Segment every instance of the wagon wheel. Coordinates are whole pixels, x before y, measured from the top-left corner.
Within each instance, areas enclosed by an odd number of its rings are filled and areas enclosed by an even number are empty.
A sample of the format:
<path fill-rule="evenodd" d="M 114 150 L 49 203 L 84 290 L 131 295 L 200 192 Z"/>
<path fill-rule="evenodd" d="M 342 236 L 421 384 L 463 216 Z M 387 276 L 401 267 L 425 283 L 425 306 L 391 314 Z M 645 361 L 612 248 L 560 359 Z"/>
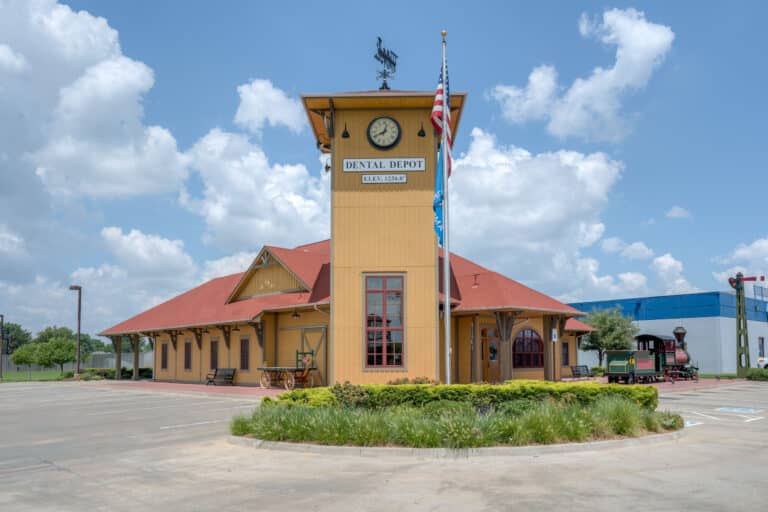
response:
<path fill-rule="evenodd" d="M 293 373 L 289 372 L 284 372 L 283 375 L 283 383 L 286 390 L 293 390 L 295 386 L 295 377 Z"/>
<path fill-rule="evenodd" d="M 261 375 L 260 380 L 260 384 L 261 388 L 268 389 L 271 385 L 271 379 L 269 373 L 264 371 Z"/>

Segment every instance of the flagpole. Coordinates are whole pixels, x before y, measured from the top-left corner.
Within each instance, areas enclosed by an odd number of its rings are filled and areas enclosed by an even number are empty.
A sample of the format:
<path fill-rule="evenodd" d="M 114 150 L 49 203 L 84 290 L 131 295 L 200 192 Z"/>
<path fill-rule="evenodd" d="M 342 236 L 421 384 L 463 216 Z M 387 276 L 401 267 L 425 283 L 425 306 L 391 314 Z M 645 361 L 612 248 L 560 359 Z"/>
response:
<path fill-rule="evenodd" d="M 445 368 L 445 384 L 451 384 L 451 336 L 450 321 L 451 315 L 450 304 L 451 296 L 449 226 L 449 209 L 448 172 L 449 164 L 446 159 L 447 135 L 449 127 L 447 126 L 449 113 L 447 112 L 448 92 L 446 62 L 446 30 L 442 30 L 442 69 L 443 91 L 442 118 L 443 126 L 441 142 L 441 149 L 443 180 L 443 240 L 443 274 L 444 310 Z"/>

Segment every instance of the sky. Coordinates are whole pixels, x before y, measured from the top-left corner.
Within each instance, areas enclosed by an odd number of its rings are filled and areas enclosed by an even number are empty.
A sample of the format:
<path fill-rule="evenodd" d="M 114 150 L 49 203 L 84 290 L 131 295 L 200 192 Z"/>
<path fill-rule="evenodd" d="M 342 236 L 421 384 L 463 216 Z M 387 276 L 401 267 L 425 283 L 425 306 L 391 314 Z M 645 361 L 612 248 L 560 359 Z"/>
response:
<path fill-rule="evenodd" d="M 451 90 L 469 93 L 454 145 L 455 167 L 450 183 L 452 251 L 564 301 L 586 300 L 728 289 L 727 277 L 738 271 L 756 275 L 768 272 L 765 163 L 768 159 L 765 126 L 768 40 L 763 25 L 768 9 L 764 2 L 697 3 L 683 2 L 480 2 L 390 2 L 377 8 L 362 2 L 257 2 L 0 0 L 0 314 L 34 332 L 48 325 L 75 326 L 76 298 L 68 285 L 83 285 L 83 330 L 95 333 L 211 278 L 244 270 L 263 245 L 293 246 L 329 237 L 329 183 L 299 100 L 301 94 L 377 89 L 376 36 L 399 55 L 393 89 L 434 91 L 440 66 L 440 29 L 447 29 Z"/>

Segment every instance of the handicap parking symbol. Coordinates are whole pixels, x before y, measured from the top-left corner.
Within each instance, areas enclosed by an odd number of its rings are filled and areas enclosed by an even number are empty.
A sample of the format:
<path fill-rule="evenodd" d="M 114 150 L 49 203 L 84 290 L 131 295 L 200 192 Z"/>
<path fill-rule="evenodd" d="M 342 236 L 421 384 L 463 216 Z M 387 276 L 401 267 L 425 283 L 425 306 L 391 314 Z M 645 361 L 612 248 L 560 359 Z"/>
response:
<path fill-rule="evenodd" d="M 757 414 L 762 412 L 762 410 L 753 408 L 731 407 L 722 407 L 717 409 L 718 411 L 725 412 L 729 412 L 747 414 Z"/>

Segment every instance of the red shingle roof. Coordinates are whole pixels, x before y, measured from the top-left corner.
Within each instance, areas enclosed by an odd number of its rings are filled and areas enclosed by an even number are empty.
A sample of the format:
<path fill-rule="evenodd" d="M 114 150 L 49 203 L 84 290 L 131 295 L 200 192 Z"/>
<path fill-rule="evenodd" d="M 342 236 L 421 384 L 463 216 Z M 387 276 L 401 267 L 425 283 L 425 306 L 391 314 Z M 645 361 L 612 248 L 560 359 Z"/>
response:
<path fill-rule="evenodd" d="M 103 331 L 103 336 L 250 321 L 265 311 L 330 303 L 330 240 L 325 240 L 291 249 L 267 246 L 270 251 L 292 272 L 311 288 L 311 293 L 299 292 L 268 295 L 227 303 L 229 296 L 246 273 L 234 274 L 214 279 Z M 453 253 L 451 259 L 452 286 L 458 287 L 452 293 L 452 303 L 456 305 L 454 311 L 465 312 L 500 309 L 529 310 L 564 314 L 568 316 L 579 314 L 577 310 L 554 299 L 495 272 L 491 271 Z M 586 324 L 570 319 L 566 325 L 566 329 L 575 322 L 590 329 Z"/>
<path fill-rule="evenodd" d="M 595 331 L 595 328 L 575 318 L 569 318 L 566 322 L 565 331 L 576 332 L 581 332 L 586 333 Z"/>

